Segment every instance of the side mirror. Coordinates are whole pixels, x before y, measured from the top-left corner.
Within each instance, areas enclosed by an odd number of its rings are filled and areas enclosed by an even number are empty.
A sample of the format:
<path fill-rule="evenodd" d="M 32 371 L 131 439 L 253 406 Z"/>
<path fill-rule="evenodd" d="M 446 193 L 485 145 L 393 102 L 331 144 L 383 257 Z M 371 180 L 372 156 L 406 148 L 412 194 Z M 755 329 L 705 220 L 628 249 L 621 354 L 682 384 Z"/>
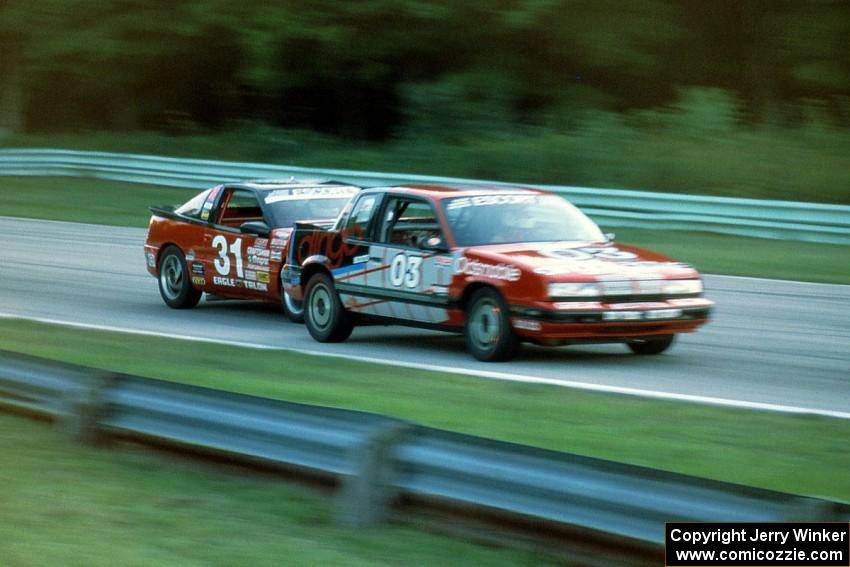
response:
<path fill-rule="evenodd" d="M 439 252 L 447 252 L 449 251 L 448 247 L 442 237 L 434 236 L 427 239 L 419 245 L 420 249 L 428 251 Z"/>
<path fill-rule="evenodd" d="M 241 224 L 239 229 L 242 233 L 255 235 L 259 237 L 268 237 L 270 233 L 270 228 L 264 221 L 249 221 Z"/>
<path fill-rule="evenodd" d="M 605 237 L 608 243 L 609 242 L 610 243 L 615 241 L 615 237 L 616 237 L 615 233 L 611 232 L 609 232 L 604 234 Z"/>

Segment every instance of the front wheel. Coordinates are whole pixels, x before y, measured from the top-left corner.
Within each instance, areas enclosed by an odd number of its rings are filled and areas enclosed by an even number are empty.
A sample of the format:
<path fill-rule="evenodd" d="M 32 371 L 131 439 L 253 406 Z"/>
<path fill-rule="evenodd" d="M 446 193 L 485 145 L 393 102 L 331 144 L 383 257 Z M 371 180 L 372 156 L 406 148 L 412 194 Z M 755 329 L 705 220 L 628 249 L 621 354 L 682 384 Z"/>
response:
<path fill-rule="evenodd" d="M 190 282 L 184 254 L 180 249 L 174 246 L 170 246 L 162 252 L 159 263 L 159 276 L 158 280 L 160 293 L 163 300 L 168 306 L 177 309 L 185 309 L 194 307 L 200 300 L 202 292 L 195 289 Z"/>
<path fill-rule="evenodd" d="M 466 311 L 465 338 L 468 351 L 477 359 L 485 362 L 506 361 L 514 358 L 519 351 L 521 341 L 511 327 L 509 313 L 506 305 L 500 294 L 494 289 L 486 288 L 475 292 L 469 302 Z"/>
<path fill-rule="evenodd" d="M 641 355 L 654 355 L 659 354 L 667 350 L 673 344 L 675 335 L 666 335 L 644 338 L 646 339 L 637 339 L 627 342 L 628 346 L 634 354 Z"/>
<path fill-rule="evenodd" d="M 314 339 L 320 342 L 342 342 L 349 337 L 353 329 L 353 323 L 349 314 L 345 310 L 335 289 L 332 279 L 327 274 L 319 273 L 310 278 L 306 288 L 304 312 L 306 325 L 309 332 Z"/>

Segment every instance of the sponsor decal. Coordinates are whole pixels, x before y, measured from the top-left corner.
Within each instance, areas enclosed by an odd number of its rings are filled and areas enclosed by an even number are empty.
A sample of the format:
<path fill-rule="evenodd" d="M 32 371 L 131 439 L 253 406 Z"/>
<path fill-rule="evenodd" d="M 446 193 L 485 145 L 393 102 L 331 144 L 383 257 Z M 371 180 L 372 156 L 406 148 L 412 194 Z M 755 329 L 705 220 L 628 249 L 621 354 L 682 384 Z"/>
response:
<path fill-rule="evenodd" d="M 541 324 L 536 321 L 525 319 L 512 319 L 512 326 L 517 329 L 532 331 L 541 331 Z"/>
<path fill-rule="evenodd" d="M 273 238 L 270 243 L 272 247 L 279 247 L 281 248 L 285 246 L 288 240 L 287 238 Z"/>
<path fill-rule="evenodd" d="M 645 311 L 645 318 L 649 320 L 662 319 L 676 318 L 682 316 L 682 309 L 659 309 L 655 310 Z"/>
<path fill-rule="evenodd" d="M 208 219 L 210 215 L 210 211 L 208 210 L 203 210 L 201 214 L 201 219 L 204 220 L 208 220 Z"/>
<path fill-rule="evenodd" d="M 537 249 L 537 253 L 551 258 L 574 261 L 584 261 L 593 259 L 623 262 L 634 260 L 639 257 L 634 253 L 621 250 L 615 247 L 596 247 L 570 248 L 545 246 Z"/>
<path fill-rule="evenodd" d="M 282 252 L 280 251 L 272 251 L 270 255 L 270 260 L 278 262 L 282 260 Z"/>
<path fill-rule="evenodd" d="M 463 256 L 458 258 L 455 262 L 454 270 L 455 274 L 463 274 L 473 276 L 479 276 L 494 279 L 514 282 L 520 279 L 521 275 L 521 271 L 514 266 L 505 264 L 489 264 L 476 260 L 471 260 Z"/>
<path fill-rule="evenodd" d="M 259 282 L 247 281 L 243 282 L 245 288 L 250 290 L 263 291 L 263 292 L 268 291 L 267 284 Z"/>
<path fill-rule="evenodd" d="M 265 283 L 269 283 L 270 281 L 270 277 L 269 272 L 263 271 L 261 271 L 256 273 L 256 279 L 258 282 Z"/>
<path fill-rule="evenodd" d="M 194 261 L 195 257 L 195 253 L 193 249 L 190 249 L 187 253 L 185 257 L 186 260 L 190 262 Z"/>
<path fill-rule="evenodd" d="M 624 303 L 612 304 L 608 307 L 611 309 L 648 309 L 667 308 L 668 304 L 664 302 L 646 302 L 642 303 L 636 302 L 634 303 Z"/>
<path fill-rule="evenodd" d="M 244 275 L 245 279 L 248 280 L 256 280 L 256 271 L 252 270 L 245 270 Z"/>
<path fill-rule="evenodd" d="M 353 265 L 354 264 L 365 263 L 369 261 L 370 256 L 369 254 L 365 254 L 363 255 L 355 256 L 352 260 Z"/>
<path fill-rule="evenodd" d="M 581 250 L 590 254 L 599 259 L 617 261 L 627 261 L 636 259 L 638 256 L 634 253 L 621 250 L 615 247 L 601 247 L 597 248 L 582 248 Z"/>
<path fill-rule="evenodd" d="M 454 261 L 454 259 L 450 256 L 436 256 L 434 259 L 436 265 L 451 265 Z"/>
<path fill-rule="evenodd" d="M 506 194 L 484 195 L 452 199 L 445 209 L 450 210 L 471 207 L 503 205 L 508 205 L 524 203 L 536 203 L 538 200 L 538 195 L 534 194 L 520 193 L 514 194 Z"/>
<path fill-rule="evenodd" d="M 704 306 L 710 302 L 703 298 L 680 298 L 678 299 L 672 299 L 668 300 L 668 304 L 682 307 L 695 306 Z"/>
<path fill-rule="evenodd" d="M 601 308 L 601 302 L 555 302 L 554 305 L 555 308 L 561 310 L 574 310 L 593 309 L 597 309 Z"/>
<path fill-rule="evenodd" d="M 200 263 L 195 262 L 197 263 L 192 263 L 191 269 L 192 273 L 197 275 L 204 276 L 205 274 L 204 266 Z"/>
<path fill-rule="evenodd" d="M 671 319 L 680 317 L 682 314 L 682 309 L 656 309 L 658 310 L 640 311 L 614 311 L 606 312 L 602 314 L 604 321 L 629 321 L 648 320 Z"/>
<path fill-rule="evenodd" d="M 194 285 L 200 286 L 204 286 L 206 285 L 206 281 L 205 277 L 193 276 L 191 280 Z"/>
<path fill-rule="evenodd" d="M 269 259 L 268 256 L 262 256 L 254 254 L 248 254 L 249 269 L 253 266 L 257 266 L 268 267 L 269 263 Z"/>
<path fill-rule="evenodd" d="M 357 188 L 348 186 L 314 186 L 310 187 L 297 187 L 286 189 L 281 189 L 272 191 L 266 196 L 265 201 L 268 204 L 283 201 L 311 199 L 324 199 L 349 197 L 355 194 L 358 190 Z"/>
<path fill-rule="evenodd" d="M 257 238 L 254 242 L 254 243 L 253 247 L 258 248 L 266 248 L 268 245 L 268 239 L 264 238 Z M 250 252 L 250 246 L 249 248 L 249 254 Z M 266 253 L 268 253 L 267 250 Z"/>
<path fill-rule="evenodd" d="M 253 246 L 247 248 L 247 252 L 249 256 L 253 256 L 264 257 L 268 258 L 270 254 L 269 250 L 265 248 L 260 248 Z"/>
<path fill-rule="evenodd" d="M 263 291 L 263 292 L 268 291 L 268 287 L 266 283 L 218 276 L 214 276 L 213 280 L 213 284 L 225 287 L 242 288 L 250 290 Z"/>
<path fill-rule="evenodd" d="M 425 293 L 430 293 L 436 295 L 442 295 L 440 296 L 448 295 L 449 291 L 448 286 L 433 285 L 429 288 L 425 290 Z"/>
<path fill-rule="evenodd" d="M 562 260 L 577 261 L 582 261 L 591 260 L 593 257 L 588 253 L 576 248 L 548 248 L 542 247 L 537 249 L 537 252 L 542 255 L 550 258 Z"/>
<path fill-rule="evenodd" d="M 606 321 L 628 321 L 641 320 L 643 315 L 641 311 L 618 311 L 616 312 L 606 312 L 602 314 L 603 320 Z"/>

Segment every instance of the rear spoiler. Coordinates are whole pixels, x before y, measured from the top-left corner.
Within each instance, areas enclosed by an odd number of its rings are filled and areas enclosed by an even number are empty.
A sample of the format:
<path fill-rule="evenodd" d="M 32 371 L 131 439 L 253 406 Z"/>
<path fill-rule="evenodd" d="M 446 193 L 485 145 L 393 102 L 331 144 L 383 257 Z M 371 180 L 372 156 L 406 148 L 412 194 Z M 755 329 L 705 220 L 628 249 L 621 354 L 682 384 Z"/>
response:
<path fill-rule="evenodd" d="M 161 216 L 170 217 L 175 216 L 175 212 L 176 206 L 172 205 L 164 205 L 162 206 L 150 206 L 149 209 L 151 212 L 153 214 Z"/>

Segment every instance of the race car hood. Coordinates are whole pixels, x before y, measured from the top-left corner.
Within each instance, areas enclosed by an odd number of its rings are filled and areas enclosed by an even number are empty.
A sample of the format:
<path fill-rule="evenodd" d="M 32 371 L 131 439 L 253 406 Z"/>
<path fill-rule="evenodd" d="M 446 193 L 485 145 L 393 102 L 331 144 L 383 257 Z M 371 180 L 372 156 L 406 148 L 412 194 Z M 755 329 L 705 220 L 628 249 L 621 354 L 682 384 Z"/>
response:
<path fill-rule="evenodd" d="M 652 252 L 629 246 L 583 242 L 546 242 L 468 247 L 463 253 L 469 260 L 509 268 L 516 268 L 526 273 L 533 273 L 552 281 L 594 281 L 598 279 L 674 279 L 699 277 L 698 272 L 690 266 Z"/>

